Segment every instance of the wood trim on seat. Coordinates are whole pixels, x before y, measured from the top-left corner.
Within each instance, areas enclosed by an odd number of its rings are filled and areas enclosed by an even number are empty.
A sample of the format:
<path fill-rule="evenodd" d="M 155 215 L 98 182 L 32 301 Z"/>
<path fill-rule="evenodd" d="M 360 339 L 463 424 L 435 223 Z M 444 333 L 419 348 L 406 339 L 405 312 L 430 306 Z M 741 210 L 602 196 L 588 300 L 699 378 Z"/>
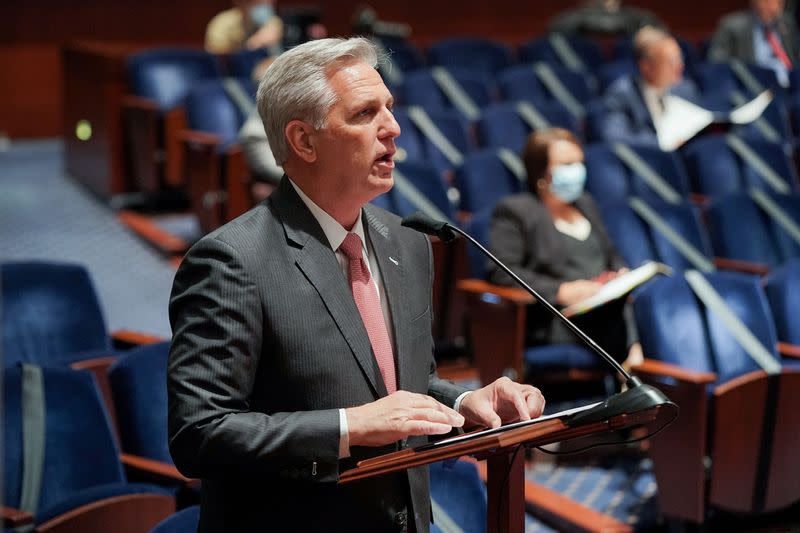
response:
<path fill-rule="evenodd" d="M 121 453 L 120 458 L 121 462 L 127 469 L 135 471 L 135 473 L 144 475 L 149 478 L 170 483 L 176 483 L 184 485 L 191 485 L 196 484 L 200 481 L 183 476 L 174 465 L 140 456 L 125 453 Z"/>
<path fill-rule="evenodd" d="M 176 511 L 175 500 L 172 496 L 150 493 L 148 494 L 129 494 L 104 499 L 81 506 L 40 525 L 35 529 L 39 533 L 68 533 L 102 531 L 112 531 L 116 533 L 140 533 L 151 530 L 158 523 Z"/>
<path fill-rule="evenodd" d="M 717 380 L 716 374 L 711 372 L 701 372 L 695 371 L 682 367 L 654 359 L 644 359 L 640 364 L 633 366 L 631 370 L 635 373 L 657 377 L 667 377 L 679 380 L 688 383 L 699 384 L 697 385 L 713 383 Z"/>
<path fill-rule="evenodd" d="M 800 358 L 800 345 L 797 345 L 786 342 L 777 342 L 777 349 L 780 355 L 787 357 L 796 358 Z"/>
<path fill-rule="evenodd" d="M 719 269 L 730 270 L 759 275 L 765 275 L 769 273 L 769 266 L 764 264 L 720 257 L 714 257 L 713 260 L 714 265 Z"/>
<path fill-rule="evenodd" d="M 536 303 L 535 298 L 524 290 L 518 288 L 501 286 L 489 283 L 483 280 L 475 279 L 464 279 L 457 282 L 457 288 L 464 292 L 475 294 L 489 293 L 505 299 L 517 304 L 526 305 Z"/>
<path fill-rule="evenodd" d="M 130 330 L 118 330 L 110 333 L 113 342 L 116 347 L 132 347 L 141 345 L 152 344 L 168 340 L 165 338 Z"/>
<path fill-rule="evenodd" d="M 4 506 L 0 506 L 0 516 L 2 519 L 3 528 L 13 528 L 33 523 L 34 517 L 30 513 L 15 508 Z"/>
<path fill-rule="evenodd" d="M 118 213 L 118 220 L 161 252 L 168 255 L 181 254 L 188 250 L 189 244 L 184 240 L 166 231 L 153 222 L 151 218 L 139 214 L 132 211 L 123 210 Z"/>

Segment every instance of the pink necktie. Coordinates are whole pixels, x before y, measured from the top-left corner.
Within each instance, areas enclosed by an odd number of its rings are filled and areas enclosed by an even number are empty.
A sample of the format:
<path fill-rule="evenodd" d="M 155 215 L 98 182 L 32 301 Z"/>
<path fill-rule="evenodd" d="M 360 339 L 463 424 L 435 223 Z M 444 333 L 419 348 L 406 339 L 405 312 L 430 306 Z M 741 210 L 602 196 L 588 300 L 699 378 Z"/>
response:
<path fill-rule="evenodd" d="M 338 249 L 349 259 L 349 279 L 354 299 L 366 329 L 387 390 L 389 394 L 396 392 L 396 380 L 394 359 L 392 347 L 378 296 L 377 288 L 371 279 L 369 271 L 364 262 L 362 251 L 362 242 L 359 236 L 353 232 L 348 234 Z"/>
<path fill-rule="evenodd" d="M 765 27 L 765 36 L 776 57 L 781 61 L 785 68 L 790 69 L 792 68 L 792 63 L 780 42 L 775 32 L 770 27 Z"/>

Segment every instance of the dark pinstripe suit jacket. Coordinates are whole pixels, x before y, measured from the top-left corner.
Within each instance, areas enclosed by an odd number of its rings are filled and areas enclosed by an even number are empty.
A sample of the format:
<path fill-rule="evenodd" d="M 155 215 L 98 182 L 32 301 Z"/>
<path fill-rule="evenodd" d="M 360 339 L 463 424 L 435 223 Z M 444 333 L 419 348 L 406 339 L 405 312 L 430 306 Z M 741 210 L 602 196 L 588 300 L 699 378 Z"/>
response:
<path fill-rule="evenodd" d="M 170 449 L 176 464 L 185 475 L 204 479 L 200 531 L 402 531 L 405 519 L 415 519 L 418 532 L 427 531 L 430 517 L 427 470 L 423 468 L 339 487 L 336 483 L 340 471 L 355 461 L 396 448 L 353 448 L 351 460 L 338 461 L 339 425 L 338 409 L 370 402 L 387 394 L 348 284 L 321 228 L 285 178 L 270 199 L 202 239 L 189 251 L 177 273 L 170 302 L 170 318 L 174 335 L 168 372 Z M 369 204 L 363 210 L 365 229 L 373 247 L 383 279 L 393 322 L 398 381 L 400 389 L 429 394 L 450 406 L 463 389 L 437 378 L 432 356 L 431 315 L 432 256 L 426 237 L 400 226 L 398 218 Z M 410 446 L 421 442 L 409 439 Z"/>

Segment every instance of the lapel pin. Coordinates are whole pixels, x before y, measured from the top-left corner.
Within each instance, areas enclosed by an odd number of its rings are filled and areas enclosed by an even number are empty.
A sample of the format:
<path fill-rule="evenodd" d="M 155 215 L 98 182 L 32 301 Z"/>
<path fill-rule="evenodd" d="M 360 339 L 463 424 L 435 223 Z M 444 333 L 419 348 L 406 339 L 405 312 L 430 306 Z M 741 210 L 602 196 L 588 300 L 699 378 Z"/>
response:
<path fill-rule="evenodd" d="M 399 262 L 395 259 L 393 257 L 389 256 L 389 259 L 395 266 L 399 266 Z"/>

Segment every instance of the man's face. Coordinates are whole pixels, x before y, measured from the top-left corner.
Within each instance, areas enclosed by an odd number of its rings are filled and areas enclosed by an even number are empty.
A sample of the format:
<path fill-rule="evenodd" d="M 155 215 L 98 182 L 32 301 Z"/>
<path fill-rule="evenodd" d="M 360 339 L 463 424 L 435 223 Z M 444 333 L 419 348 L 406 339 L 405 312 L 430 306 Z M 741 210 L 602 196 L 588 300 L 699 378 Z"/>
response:
<path fill-rule="evenodd" d="M 338 197 L 359 208 L 377 196 L 391 189 L 393 182 L 392 172 L 394 167 L 395 139 L 400 133 L 400 128 L 392 114 L 393 98 L 375 69 L 364 62 L 352 62 L 340 67 L 329 75 L 329 83 L 336 96 L 336 102 L 331 106 L 323 128 L 315 132 L 313 141 L 317 156 L 317 163 L 326 179 L 333 180 L 331 184 Z"/>
<path fill-rule="evenodd" d="M 682 80 L 684 67 L 681 50 L 675 39 L 665 39 L 651 45 L 650 53 L 640 62 L 640 69 L 642 76 L 648 84 L 659 89 L 666 89 L 677 84 Z"/>
<path fill-rule="evenodd" d="M 769 24 L 779 17 L 783 11 L 784 5 L 784 0 L 752 0 L 751 3 L 752 8 L 757 17 L 765 24 Z"/>

